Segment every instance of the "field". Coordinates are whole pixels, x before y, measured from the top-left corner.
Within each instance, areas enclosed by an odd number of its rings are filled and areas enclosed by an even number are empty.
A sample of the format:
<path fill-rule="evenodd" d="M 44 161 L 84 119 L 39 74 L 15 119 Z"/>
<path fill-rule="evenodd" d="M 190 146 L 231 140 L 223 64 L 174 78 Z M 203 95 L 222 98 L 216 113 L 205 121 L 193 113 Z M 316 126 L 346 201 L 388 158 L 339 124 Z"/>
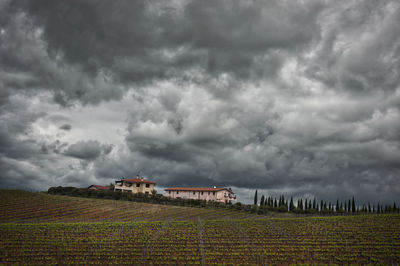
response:
<path fill-rule="evenodd" d="M 83 198 L 54 195 L 50 195 L 43 193 L 33 193 L 24 191 L 8 190 L 0 190 L 0 223 L 29 223 L 52 222 L 99 222 L 147 221 L 180 220 L 192 220 L 196 221 L 199 217 L 204 220 L 246 218 L 259 218 L 260 216 L 253 214 L 231 210 L 220 210 L 163 205 L 122 201 Z"/>
<path fill-rule="evenodd" d="M 220 216 L 209 219 L 213 215 L 199 211 L 215 211 L 193 208 L 194 212 L 187 216 L 187 220 L 176 221 L 174 214 L 183 219 L 186 215 L 169 206 L 163 206 L 161 219 L 157 220 L 157 212 L 147 216 L 139 212 L 140 219 L 124 222 L 118 221 L 118 215 L 110 216 L 109 222 L 93 222 L 102 219 L 89 212 L 72 217 L 68 211 L 64 219 L 62 212 L 57 212 L 57 205 L 64 206 L 68 205 L 63 201 L 74 202 L 75 206 L 70 208 L 79 208 L 75 198 L 18 192 L 1 191 L 0 218 L 0 264 L 137 264 L 169 264 L 173 265 L 196 264 L 210 265 L 219 264 L 290 264 L 294 263 L 339 264 L 400 264 L 400 215 L 368 215 L 325 217 L 279 218 L 264 217 L 255 219 L 247 214 L 238 212 L 242 217 L 229 216 L 225 211 L 215 210 Z M 39 211 L 39 215 L 29 219 L 28 215 L 24 216 L 11 212 L 10 205 L 20 209 L 17 213 L 24 213 L 25 206 L 21 198 L 27 199 L 27 213 L 34 214 L 30 207 L 39 205 L 40 200 L 46 199 L 54 211 Z M 82 201 L 82 206 L 96 202 L 100 206 L 111 204 L 109 200 L 77 199 Z M 126 207 L 125 211 L 134 216 L 135 212 L 129 209 L 135 205 L 123 205 L 130 202 L 112 202 Z M 5 203 L 1 198 L 9 197 L 6 193 L 15 195 L 15 201 Z M 92 222 L 61 222 L 80 219 Z M 51 212 L 57 213 L 57 218 L 52 218 Z M 119 215 L 123 219 L 127 220 L 124 215 Z M 46 223 L 34 221 L 42 221 L 48 219 Z M 12 205 L 17 201 L 20 205 Z"/>

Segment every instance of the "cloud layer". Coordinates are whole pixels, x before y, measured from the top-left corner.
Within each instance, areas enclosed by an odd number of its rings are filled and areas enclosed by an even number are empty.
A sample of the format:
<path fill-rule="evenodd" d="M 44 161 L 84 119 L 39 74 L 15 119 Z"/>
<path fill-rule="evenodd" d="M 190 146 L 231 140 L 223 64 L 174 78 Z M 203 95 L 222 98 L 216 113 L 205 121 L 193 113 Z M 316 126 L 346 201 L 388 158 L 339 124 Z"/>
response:
<path fill-rule="evenodd" d="M 160 188 L 172 186 L 219 186 L 232 187 L 238 192 L 240 200 L 249 202 L 256 188 L 264 194 L 316 197 L 334 201 L 354 195 L 361 201 L 399 201 L 400 185 L 400 5 L 395 1 L 218 1 L 211 4 L 200 1 L 178 0 L 174 1 L 71 1 L 67 4 L 62 1 L 0 1 L 0 186 L 42 190 L 54 185 L 86 186 L 93 183 L 106 184 L 120 177 L 133 177 L 138 171 L 157 182 Z"/>

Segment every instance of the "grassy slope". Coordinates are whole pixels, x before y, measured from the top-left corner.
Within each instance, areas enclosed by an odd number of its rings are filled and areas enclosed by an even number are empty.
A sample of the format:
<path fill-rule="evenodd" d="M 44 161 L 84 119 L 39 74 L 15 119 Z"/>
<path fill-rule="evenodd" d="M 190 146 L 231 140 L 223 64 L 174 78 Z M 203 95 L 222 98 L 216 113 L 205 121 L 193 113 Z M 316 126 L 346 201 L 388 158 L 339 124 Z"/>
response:
<path fill-rule="evenodd" d="M 17 190 L 0 190 L 0 223 L 10 223 L 8 222 L 21 223 L 54 222 L 91 222 L 114 221 L 152 221 L 175 220 L 196 220 L 199 218 L 203 220 L 241 218 L 260 218 L 260 216 L 252 214 L 230 210 L 217 210 L 154 204 L 110 200 L 81 198 L 55 195 L 50 195 L 43 193 L 35 193 Z"/>

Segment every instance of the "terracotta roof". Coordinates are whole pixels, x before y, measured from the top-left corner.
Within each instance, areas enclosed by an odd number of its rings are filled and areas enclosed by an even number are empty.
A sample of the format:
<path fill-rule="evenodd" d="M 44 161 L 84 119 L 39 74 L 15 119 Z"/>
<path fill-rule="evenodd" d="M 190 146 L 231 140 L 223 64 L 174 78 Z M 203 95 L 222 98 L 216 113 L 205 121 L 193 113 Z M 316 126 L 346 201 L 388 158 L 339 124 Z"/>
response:
<path fill-rule="evenodd" d="M 110 187 L 108 186 L 92 185 L 87 188 L 89 188 L 94 187 L 101 190 L 110 190 Z"/>
<path fill-rule="evenodd" d="M 133 183 L 143 183 L 152 184 L 156 184 L 155 182 L 143 179 L 138 179 L 134 178 L 132 179 L 124 179 L 120 180 L 123 181 Z"/>
<path fill-rule="evenodd" d="M 167 191 L 207 191 L 214 192 L 218 191 L 225 190 L 229 191 L 233 193 L 232 190 L 225 188 L 188 188 L 180 187 L 177 187 L 173 188 L 169 188 L 164 190 Z"/>

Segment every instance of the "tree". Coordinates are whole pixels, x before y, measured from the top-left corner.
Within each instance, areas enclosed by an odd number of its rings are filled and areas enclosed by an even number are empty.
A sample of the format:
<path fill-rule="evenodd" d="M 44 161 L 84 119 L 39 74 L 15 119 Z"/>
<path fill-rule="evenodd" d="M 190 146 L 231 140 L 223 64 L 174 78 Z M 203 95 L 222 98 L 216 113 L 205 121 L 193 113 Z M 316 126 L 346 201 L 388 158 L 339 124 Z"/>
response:
<path fill-rule="evenodd" d="M 257 205 L 258 200 L 257 191 L 256 189 L 254 197 L 254 205 Z"/>
<path fill-rule="evenodd" d="M 353 195 L 352 200 L 352 207 L 351 211 L 354 213 L 356 210 L 355 202 L 354 197 Z"/>
<path fill-rule="evenodd" d="M 335 209 L 337 213 L 339 210 L 339 203 L 337 198 Z"/>
<path fill-rule="evenodd" d="M 316 199 L 314 197 L 313 203 L 313 207 L 312 205 L 313 210 L 316 210 Z"/>
<path fill-rule="evenodd" d="M 289 206 L 289 210 L 292 211 L 293 211 L 295 207 L 294 208 L 293 197 L 291 197 Z"/>
<path fill-rule="evenodd" d="M 265 199 L 263 194 L 260 201 L 260 207 L 263 208 L 264 207 L 264 203 Z"/>

